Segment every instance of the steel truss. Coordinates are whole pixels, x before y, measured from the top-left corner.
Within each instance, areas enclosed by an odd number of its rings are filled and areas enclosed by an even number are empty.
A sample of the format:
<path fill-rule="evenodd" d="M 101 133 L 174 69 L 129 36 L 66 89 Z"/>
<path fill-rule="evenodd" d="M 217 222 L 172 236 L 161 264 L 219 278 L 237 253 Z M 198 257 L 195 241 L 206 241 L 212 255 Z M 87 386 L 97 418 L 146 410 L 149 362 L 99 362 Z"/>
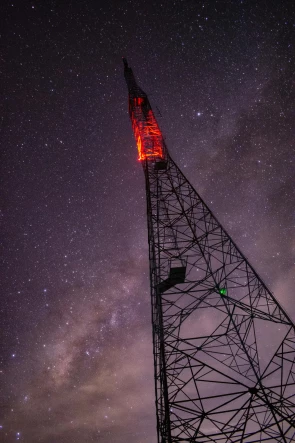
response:
<path fill-rule="evenodd" d="M 149 156 L 142 161 L 146 180 L 148 227 L 156 396 L 158 443 L 195 442 L 201 443 L 274 442 L 290 443 L 295 441 L 295 329 L 294 324 L 250 264 L 169 155 L 165 143 L 162 138 L 162 155 Z M 138 124 L 142 125 L 151 107 L 145 95 L 141 115 L 136 108 Z M 129 84 L 130 114 L 134 124 L 134 91 Z"/>

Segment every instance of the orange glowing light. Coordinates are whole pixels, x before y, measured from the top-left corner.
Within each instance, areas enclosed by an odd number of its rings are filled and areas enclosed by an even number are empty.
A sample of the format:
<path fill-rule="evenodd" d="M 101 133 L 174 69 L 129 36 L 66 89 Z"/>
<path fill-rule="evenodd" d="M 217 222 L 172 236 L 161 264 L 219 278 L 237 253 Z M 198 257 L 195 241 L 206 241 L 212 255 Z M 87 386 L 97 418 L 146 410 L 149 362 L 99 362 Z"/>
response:
<path fill-rule="evenodd" d="M 138 97 L 134 98 L 134 103 L 136 106 L 140 106 L 144 101 L 145 100 L 141 97 Z"/>
<path fill-rule="evenodd" d="M 152 110 L 150 108 L 144 116 L 141 106 L 144 101 L 144 98 L 136 97 L 133 103 L 131 115 L 132 123 L 133 130 L 137 145 L 138 153 L 138 158 L 140 161 L 144 160 L 148 158 L 153 159 L 160 158 L 164 158 L 163 147 L 163 138 L 161 132 L 154 115 Z"/>

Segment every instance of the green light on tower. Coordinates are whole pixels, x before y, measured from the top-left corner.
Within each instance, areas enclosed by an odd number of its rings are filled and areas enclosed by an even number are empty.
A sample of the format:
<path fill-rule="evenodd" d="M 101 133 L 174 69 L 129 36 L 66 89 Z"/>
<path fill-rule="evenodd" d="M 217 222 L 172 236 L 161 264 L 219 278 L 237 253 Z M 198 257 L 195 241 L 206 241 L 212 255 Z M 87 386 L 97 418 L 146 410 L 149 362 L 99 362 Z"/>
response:
<path fill-rule="evenodd" d="M 222 295 L 226 295 L 227 291 L 225 288 L 221 288 L 219 291 L 220 294 Z"/>

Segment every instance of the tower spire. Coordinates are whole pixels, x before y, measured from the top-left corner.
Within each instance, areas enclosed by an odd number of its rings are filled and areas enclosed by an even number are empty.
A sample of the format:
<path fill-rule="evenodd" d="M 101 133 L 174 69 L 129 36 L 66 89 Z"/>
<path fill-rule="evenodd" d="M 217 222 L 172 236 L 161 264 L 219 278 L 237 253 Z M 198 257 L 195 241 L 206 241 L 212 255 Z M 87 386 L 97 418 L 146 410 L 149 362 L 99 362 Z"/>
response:
<path fill-rule="evenodd" d="M 128 65 L 127 59 L 123 57 L 124 69 L 124 74 L 128 89 L 129 95 L 129 96 L 134 97 L 142 98 L 147 97 L 146 95 L 139 86 L 138 86 L 136 81 L 132 70 Z"/>
<path fill-rule="evenodd" d="M 137 86 L 131 69 L 125 60 L 125 73 L 129 94 L 129 111 L 140 158 L 144 169 L 146 186 L 151 293 L 158 443 L 207 443 L 270 442 L 291 443 L 295 438 L 295 325 L 235 243 L 219 222 L 170 156 L 146 94 Z"/>
<path fill-rule="evenodd" d="M 123 58 L 124 68 L 124 72 L 129 94 L 129 112 L 132 123 L 133 130 L 137 145 L 138 151 L 138 159 L 141 161 L 148 158 L 150 159 L 157 160 L 157 163 L 161 164 L 165 157 L 166 146 L 161 132 L 147 96 L 143 90 L 138 86 L 132 70 L 128 65 L 126 58 Z"/>

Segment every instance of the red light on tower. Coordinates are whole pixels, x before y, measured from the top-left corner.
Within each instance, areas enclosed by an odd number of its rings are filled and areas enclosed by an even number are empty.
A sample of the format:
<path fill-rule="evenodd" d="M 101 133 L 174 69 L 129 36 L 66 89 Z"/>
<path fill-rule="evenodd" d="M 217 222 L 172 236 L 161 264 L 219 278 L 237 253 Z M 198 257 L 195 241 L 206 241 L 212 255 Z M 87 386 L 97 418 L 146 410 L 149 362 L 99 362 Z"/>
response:
<path fill-rule="evenodd" d="M 133 107 L 131 104 L 130 109 L 133 130 L 138 150 L 138 160 L 143 161 L 141 160 L 149 159 L 154 160 L 158 158 L 163 159 L 164 158 L 163 143 L 163 137 L 152 110 L 143 98 L 138 97 L 133 100 Z"/>
<path fill-rule="evenodd" d="M 140 161 L 145 160 L 155 161 L 157 159 L 164 159 L 165 155 L 165 151 L 164 147 L 165 145 L 162 134 L 155 117 L 146 94 L 141 89 L 137 84 L 133 74 L 132 70 L 128 65 L 127 60 L 123 57 L 124 67 L 124 72 L 129 92 L 129 111 L 132 123 L 132 126 L 138 150 L 138 158 Z"/>

